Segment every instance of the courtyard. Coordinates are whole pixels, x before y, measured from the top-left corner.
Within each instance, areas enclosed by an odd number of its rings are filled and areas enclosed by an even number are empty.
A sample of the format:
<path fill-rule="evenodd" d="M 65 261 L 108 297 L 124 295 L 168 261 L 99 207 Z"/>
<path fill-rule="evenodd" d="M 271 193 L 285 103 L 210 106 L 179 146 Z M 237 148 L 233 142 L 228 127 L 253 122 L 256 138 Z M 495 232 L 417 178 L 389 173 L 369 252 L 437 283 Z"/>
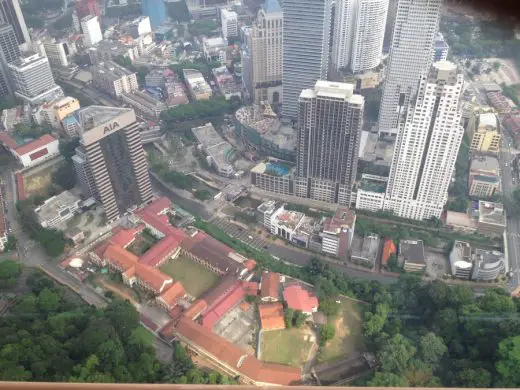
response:
<path fill-rule="evenodd" d="M 219 276 L 196 262 L 180 255 L 178 258 L 170 260 L 160 267 L 161 271 L 171 276 L 175 280 L 181 282 L 188 294 L 196 298 L 216 284 L 219 280 Z"/>
<path fill-rule="evenodd" d="M 286 364 L 295 367 L 300 367 L 312 358 L 313 349 L 316 345 L 316 337 L 314 332 L 307 325 L 300 328 L 295 328 L 280 330 L 262 332 L 259 353 L 259 359 L 266 362 Z"/>
<path fill-rule="evenodd" d="M 256 348 L 256 336 L 259 326 L 254 305 L 251 305 L 245 302 L 243 302 L 231 310 L 215 325 L 214 332 L 240 348 L 246 352 L 254 355 Z"/>

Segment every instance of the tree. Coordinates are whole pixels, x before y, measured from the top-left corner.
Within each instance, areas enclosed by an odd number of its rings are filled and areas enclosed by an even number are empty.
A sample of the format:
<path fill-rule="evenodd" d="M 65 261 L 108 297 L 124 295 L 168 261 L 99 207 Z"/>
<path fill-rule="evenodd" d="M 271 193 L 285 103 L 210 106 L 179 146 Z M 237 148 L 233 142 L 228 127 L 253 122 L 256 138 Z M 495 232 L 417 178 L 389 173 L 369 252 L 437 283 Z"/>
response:
<path fill-rule="evenodd" d="M 5 289 L 11 289 L 17 282 L 18 278 L 21 274 L 22 269 L 20 264 L 14 261 L 10 260 L 5 260 L 0 262 L 0 290 Z"/>
<path fill-rule="evenodd" d="M 388 372 L 376 372 L 371 380 L 367 384 L 368 386 L 373 387 L 409 387 L 408 381 L 404 377 Z"/>
<path fill-rule="evenodd" d="M 54 22 L 52 26 L 57 30 L 64 30 L 72 26 L 72 21 L 73 23 L 72 16 L 72 9 L 65 14 Z"/>
<path fill-rule="evenodd" d="M 339 305 L 334 298 L 327 298 L 329 299 L 324 299 L 320 301 L 319 307 L 319 311 L 323 312 L 327 317 L 332 317 L 337 315 L 339 311 Z"/>
<path fill-rule="evenodd" d="M 369 312 L 365 313 L 365 320 L 363 325 L 364 329 L 364 335 L 369 338 L 379 334 L 382 330 L 385 324 L 388 317 L 389 310 L 389 306 L 385 304 L 376 305 L 375 313 Z"/>
<path fill-rule="evenodd" d="M 491 383 L 491 375 L 489 371 L 485 369 L 481 368 L 471 369 L 473 368 L 466 368 L 459 371 L 455 376 L 453 386 L 457 387 L 478 388 L 486 388 L 490 387 Z"/>
<path fill-rule="evenodd" d="M 446 354 L 448 350 L 442 339 L 434 334 L 433 332 L 430 332 L 420 338 L 419 345 L 419 353 L 422 360 L 426 363 L 432 367 L 436 367 L 439 363 L 442 357 Z"/>
<path fill-rule="evenodd" d="M 381 363 L 381 367 L 385 372 L 404 373 L 408 366 L 410 359 L 415 355 L 416 349 L 409 340 L 400 334 L 396 334 L 395 336 L 385 342 L 378 354 L 378 358 Z"/>
<path fill-rule="evenodd" d="M 76 184 L 76 175 L 73 164 L 69 163 L 62 164 L 52 175 L 52 182 L 60 187 L 64 190 L 69 190 L 73 188 Z"/>
<path fill-rule="evenodd" d="M 110 302 L 105 310 L 106 315 L 122 339 L 129 339 L 133 331 L 139 324 L 139 315 L 135 308 L 128 301 L 114 300 Z"/>
<path fill-rule="evenodd" d="M 484 312 L 495 313 L 512 313 L 516 312 L 516 306 L 511 297 L 507 295 L 503 295 L 495 290 L 486 290 L 484 294 L 478 301 L 479 306 Z"/>
<path fill-rule="evenodd" d="M 323 326 L 322 326 L 320 330 L 320 345 L 325 345 L 327 341 L 331 340 L 334 338 L 336 329 L 335 330 L 335 326 L 332 324 L 327 324 Z"/>
<path fill-rule="evenodd" d="M 501 341 L 498 347 L 498 355 L 499 359 L 496 365 L 496 369 L 499 375 L 499 385 L 506 387 L 520 387 L 520 370 L 517 368 L 520 367 L 520 336 L 514 336 Z"/>
<path fill-rule="evenodd" d="M 294 313 L 294 325 L 296 328 L 300 328 L 305 322 L 308 316 L 299 310 L 296 310 Z"/>
<path fill-rule="evenodd" d="M 294 310 L 289 308 L 287 308 L 284 313 L 284 319 L 286 328 L 290 329 L 293 325 L 294 315 Z"/>
<path fill-rule="evenodd" d="M 8 253 L 9 252 L 14 251 L 17 247 L 17 239 L 14 235 L 10 234 L 11 235 L 8 235 L 6 244 L 4 246 L 4 252 Z"/>
<path fill-rule="evenodd" d="M 56 311 L 59 307 L 60 301 L 60 296 L 48 288 L 44 288 L 38 296 L 38 306 L 43 312 L 47 313 L 52 311 Z"/>

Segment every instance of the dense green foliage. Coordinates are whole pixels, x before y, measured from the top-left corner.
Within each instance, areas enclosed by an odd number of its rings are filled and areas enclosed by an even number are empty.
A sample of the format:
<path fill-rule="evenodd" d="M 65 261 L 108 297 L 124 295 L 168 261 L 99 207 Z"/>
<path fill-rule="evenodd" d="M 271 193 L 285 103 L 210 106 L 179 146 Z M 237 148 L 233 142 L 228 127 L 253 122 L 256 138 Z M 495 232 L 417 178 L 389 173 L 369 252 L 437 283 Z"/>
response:
<path fill-rule="evenodd" d="M 141 14 L 141 10 L 140 6 L 137 2 L 136 4 L 129 4 L 125 6 L 111 7 L 107 8 L 106 13 L 107 17 L 124 17 L 122 18 L 133 16 L 137 16 Z"/>
<path fill-rule="evenodd" d="M 189 21 L 190 17 L 189 11 L 185 1 L 177 1 L 175 2 L 166 2 L 168 14 L 172 20 L 175 20 L 181 22 L 185 22 Z"/>
<path fill-rule="evenodd" d="M 119 56 L 115 58 L 114 57 L 114 61 L 123 67 L 131 71 L 136 73 L 140 85 L 143 86 L 145 85 L 145 78 L 146 76 L 149 72 L 148 68 L 143 66 L 139 67 L 134 66 L 132 62 L 129 58 L 123 56 Z"/>
<path fill-rule="evenodd" d="M 334 213 L 331 211 L 326 211 L 315 209 L 310 208 L 306 206 L 295 204 L 294 204 L 289 203 L 284 205 L 285 210 L 290 210 L 300 212 L 305 214 L 310 217 L 314 218 L 329 217 L 333 216 Z"/>
<path fill-rule="evenodd" d="M 469 143 L 470 141 L 468 136 L 465 132 L 459 151 L 455 167 L 455 180 L 451 185 L 449 191 L 449 195 L 454 198 L 447 203 L 448 210 L 460 212 L 467 212 L 469 198 L 468 197 L 468 178 L 470 162 L 469 149 Z"/>
<path fill-rule="evenodd" d="M 39 204 L 43 203 L 43 199 L 40 197 L 34 197 L 23 200 L 19 200 L 16 205 L 20 221 L 22 227 L 29 235 L 32 239 L 39 242 L 47 255 L 51 257 L 57 257 L 62 254 L 66 246 L 69 242 L 65 237 L 63 232 L 55 229 L 42 228 L 34 211 L 34 210 Z"/>
<path fill-rule="evenodd" d="M 172 364 L 162 364 L 156 359 L 154 346 L 150 344 L 150 337 L 143 337 L 139 324 L 139 314 L 129 302 L 118 300 L 111 301 L 105 309 L 97 309 L 82 303 L 80 299 L 62 287 L 54 285 L 52 281 L 38 273 L 34 273 L 26 280 L 31 292 L 17 298 L 10 310 L 11 315 L 0 317 L 0 378 L 4 380 L 25 381 L 139 383 L 199 383 L 228 384 L 231 380 L 216 373 L 207 373 L 196 367 L 180 345 L 175 345 Z M 3 275 L 3 266 L 0 262 L 0 279 Z"/>
<path fill-rule="evenodd" d="M 231 113 L 239 106 L 240 102 L 231 101 L 227 101 L 222 97 L 218 97 L 210 100 L 198 101 L 184 105 L 179 105 L 161 113 L 161 119 L 165 121 L 166 127 L 167 129 L 174 128 L 176 123 L 197 119 L 214 117 L 227 113 Z"/>
<path fill-rule="evenodd" d="M 20 264 L 14 261 L 10 260 L 0 261 L 0 291 L 3 290 L 10 289 L 14 287 L 20 274 L 21 274 L 22 268 Z"/>
<path fill-rule="evenodd" d="M 520 85 L 509 85 L 509 86 L 504 83 L 501 84 L 502 90 L 504 95 L 512 100 L 517 106 L 520 105 L 520 99 L 518 98 L 517 91 L 519 86 L 520 88 Z"/>
<path fill-rule="evenodd" d="M 80 103 L 81 107 L 86 107 L 92 105 L 96 105 L 96 102 L 82 91 L 64 82 L 56 81 L 56 84 L 59 85 L 67 96 L 71 96 L 77 99 Z"/>
<path fill-rule="evenodd" d="M 319 331 L 320 341 L 320 345 L 323 346 L 327 343 L 326 342 L 333 339 L 335 335 L 336 330 L 334 324 L 327 324 L 323 326 L 322 326 Z"/>
<path fill-rule="evenodd" d="M 220 67 L 222 65 L 218 62 L 213 62 L 209 63 L 204 60 L 197 60 L 193 62 L 191 61 L 182 61 L 179 63 L 170 65 L 170 69 L 175 72 L 180 79 L 184 79 L 183 73 L 183 69 L 193 69 L 197 70 L 202 73 L 205 78 L 210 78 L 212 69 Z"/>
<path fill-rule="evenodd" d="M 72 17 L 72 10 L 69 10 L 62 16 L 55 21 L 52 25 L 56 30 L 62 30 L 67 29 L 71 27 L 73 22 Z"/>
<path fill-rule="evenodd" d="M 188 30 L 191 35 L 196 36 L 203 35 L 207 35 L 211 34 L 214 30 L 216 30 L 218 26 L 216 22 L 213 20 L 196 20 L 189 24 Z"/>

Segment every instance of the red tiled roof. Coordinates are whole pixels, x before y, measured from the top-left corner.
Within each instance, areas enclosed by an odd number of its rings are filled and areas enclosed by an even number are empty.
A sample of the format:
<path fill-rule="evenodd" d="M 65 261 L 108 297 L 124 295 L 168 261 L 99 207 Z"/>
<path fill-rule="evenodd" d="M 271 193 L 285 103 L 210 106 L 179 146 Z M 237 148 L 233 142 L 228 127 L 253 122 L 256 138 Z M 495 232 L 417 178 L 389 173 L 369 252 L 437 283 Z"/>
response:
<path fill-rule="evenodd" d="M 143 230 L 144 225 L 139 225 L 138 227 L 130 229 L 124 229 L 118 226 L 112 230 L 114 234 L 110 239 L 111 242 L 124 248 L 125 248 L 129 245 L 135 240 L 135 236 Z"/>
<path fill-rule="evenodd" d="M 225 297 L 209 311 L 203 314 L 202 324 L 209 329 L 212 329 L 215 324 L 230 310 L 234 307 L 241 301 L 244 300 L 245 292 L 241 284 L 237 282 L 234 287 L 231 291 L 227 293 Z"/>
<path fill-rule="evenodd" d="M 139 261 L 138 257 L 133 254 L 125 249 L 117 245 L 109 244 L 104 251 L 102 258 L 111 263 L 115 265 L 124 271 L 126 271 L 135 265 Z"/>
<path fill-rule="evenodd" d="M 218 360 L 256 382 L 266 383 L 280 385 L 286 385 L 297 384 L 301 378 L 301 373 L 299 369 L 278 364 L 274 364 L 264 363 L 252 356 L 247 354 L 226 340 L 200 325 L 186 318 L 182 318 L 179 322 L 176 328 L 176 332 L 183 337 Z"/>
<path fill-rule="evenodd" d="M 262 298 L 267 298 L 269 297 L 274 299 L 278 299 L 279 297 L 280 276 L 278 273 L 270 272 L 264 272 L 262 275 L 261 290 L 260 294 Z"/>
<path fill-rule="evenodd" d="M 197 299 L 186 311 L 183 315 L 191 320 L 192 320 L 199 316 L 203 311 L 207 309 L 207 305 L 205 301 L 201 299 Z"/>
<path fill-rule="evenodd" d="M 5 136 L 11 140 L 14 144 L 14 148 L 12 144 L 8 146 L 15 150 L 18 155 L 24 155 L 34 151 L 43 147 L 52 142 L 56 141 L 56 138 L 48 134 L 46 134 L 35 140 L 20 146 L 17 146 L 11 138 L 5 134 Z M 4 138 L 1 139 L 7 144 L 7 140 Z"/>
<path fill-rule="evenodd" d="M 279 302 L 274 303 L 260 304 L 258 307 L 261 325 L 262 330 L 276 330 L 285 328 L 284 314 L 283 305 Z"/>
<path fill-rule="evenodd" d="M 257 262 L 251 259 L 248 259 L 248 260 L 244 262 L 244 267 L 249 271 L 253 271 L 255 269 Z"/>
<path fill-rule="evenodd" d="M 9 148 L 15 150 L 18 146 L 18 145 L 6 132 L 2 132 L 1 134 L 0 132 L 0 142 L 1 142 L 7 146 Z"/>
<path fill-rule="evenodd" d="M 319 303 L 317 297 L 299 285 L 291 285 L 293 286 L 285 287 L 283 295 L 288 307 L 294 310 L 299 310 L 305 313 L 311 312 L 317 308 Z"/>
<path fill-rule="evenodd" d="M 144 265 L 152 267 L 156 267 L 166 258 L 170 256 L 178 249 L 182 239 L 181 237 L 174 235 L 168 235 L 159 241 L 141 256 L 139 262 Z"/>
<path fill-rule="evenodd" d="M 392 239 L 388 238 L 385 242 L 383 247 L 382 260 L 382 265 L 387 265 L 389 259 L 392 254 L 397 254 L 397 249 L 395 244 Z"/>
<path fill-rule="evenodd" d="M 182 284 L 178 280 L 165 291 L 161 294 L 159 298 L 170 308 L 176 305 L 178 299 L 183 297 L 185 294 L 185 290 Z"/>
<path fill-rule="evenodd" d="M 143 212 L 155 214 L 155 215 L 164 213 L 166 210 L 171 208 L 171 202 L 167 197 L 163 196 L 156 199 L 151 203 L 142 209 L 140 210 Z"/>
<path fill-rule="evenodd" d="M 159 294 L 163 292 L 165 288 L 173 282 L 170 276 L 156 269 L 139 264 L 135 264 L 135 276 L 152 289 L 155 293 Z"/>
<path fill-rule="evenodd" d="M 246 295 L 257 296 L 258 294 L 259 287 L 259 283 L 255 282 L 243 282 L 243 286 Z"/>

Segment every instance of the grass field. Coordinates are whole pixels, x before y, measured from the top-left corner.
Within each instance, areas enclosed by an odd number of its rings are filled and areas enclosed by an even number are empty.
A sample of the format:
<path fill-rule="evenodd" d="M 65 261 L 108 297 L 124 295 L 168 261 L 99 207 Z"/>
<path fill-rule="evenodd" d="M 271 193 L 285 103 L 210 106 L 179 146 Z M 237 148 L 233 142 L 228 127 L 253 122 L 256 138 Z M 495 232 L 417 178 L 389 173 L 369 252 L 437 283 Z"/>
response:
<path fill-rule="evenodd" d="M 286 364 L 295 367 L 299 367 L 307 361 L 311 348 L 314 343 L 306 340 L 306 335 L 310 333 L 307 328 L 294 328 L 290 329 L 264 332 L 262 334 L 261 356 L 260 359 L 267 362 Z"/>
<path fill-rule="evenodd" d="M 329 318 L 329 322 L 334 323 L 336 328 L 336 334 L 333 340 L 329 341 L 321 350 L 318 360 L 320 362 L 334 361 L 343 356 L 348 355 L 356 351 L 365 350 L 365 346 L 362 334 L 362 313 L 357 303 L 347 299 L 342 298 L 340 303 L 341 307 L 337 316 L 333 318 Z"/>
<path fill-rule="evenodd" d="M 219 278 L 217 275 L 196 262 L 181 256 L 177 259 L 171 260 L 161 266 L 160 270 L 169 275 L 175 280 L 180 281 L 188 293 L 192 296 L 197 297 L 216 284 Z"/>
<path fill-rule="evenodd" d="M 33 175 L 27 174 L 27 176 L 24 175 L 25 189 L 27 196 L 31 196 L 37 194 L 43 194 L 52 181 L 52 175 L 55 170 L 60 166 L 58 165 L 52 165 Z"/>
<path fill-rule="evenodd" d="M 133 331 L 133 334 L 142 345 L 152 345 L 154 339 L 154 335 L 147 329 L 144 326 L 140 325 Z"/>

